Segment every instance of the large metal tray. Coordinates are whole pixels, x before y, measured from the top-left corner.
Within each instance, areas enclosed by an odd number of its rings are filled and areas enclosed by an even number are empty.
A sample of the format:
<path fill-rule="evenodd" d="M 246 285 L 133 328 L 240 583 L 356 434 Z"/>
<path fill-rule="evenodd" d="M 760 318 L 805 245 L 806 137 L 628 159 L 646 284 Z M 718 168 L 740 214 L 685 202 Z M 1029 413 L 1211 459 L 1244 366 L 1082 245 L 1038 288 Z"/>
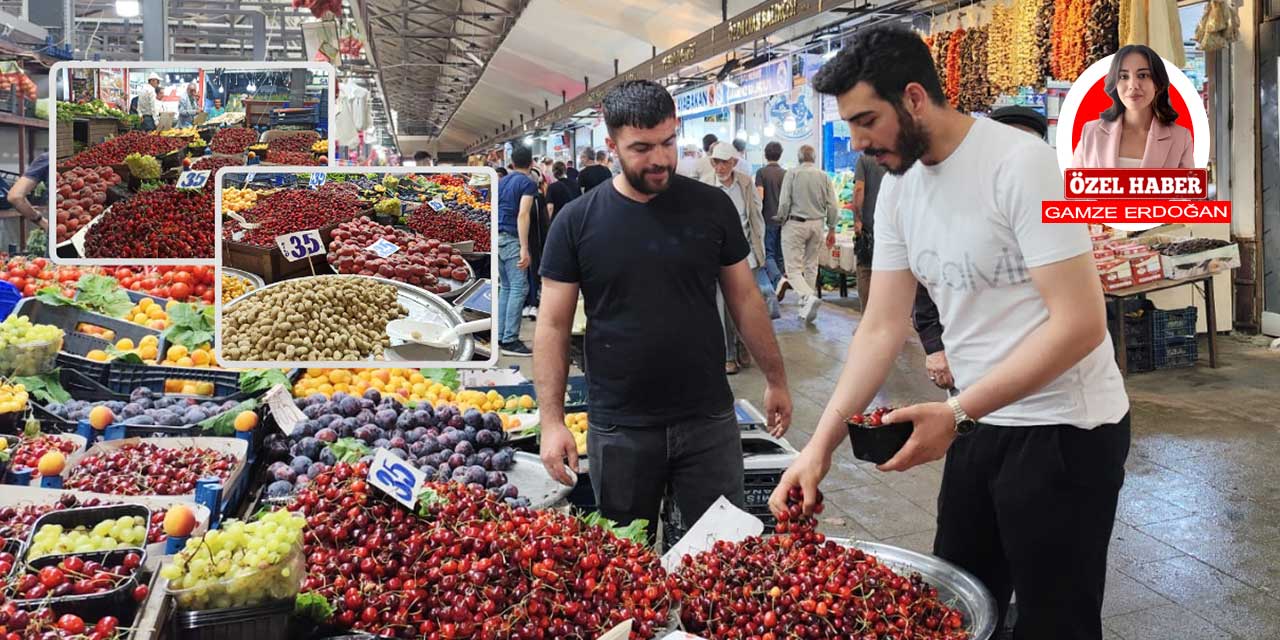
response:
<path fill-rule="evenodd" d="M 224 311 L 233 307 L 247 298 L 285 283 L 321 278 L 359 278 L 396 287 L 398 294 L 398 301 L 409 310 L 408 319 L 440 323 L 455 327 L 463 322 L 459 313 L 449 304 L 436 295 L 406 283 L 372 276 L 350 275 L 320 275 L 285 280 L 267 285 L 244 294 L 226 303 Z M 472 359 L 476 343 L 471 335 L 463 335 L 458 346 L 450 349 L 439 349 L 424 345 L 393 340 L 391 346 L 384 351 L 385 361 L 417 361 L 421 362 L 468 361 Z"/>
<path fill-rule="evenodd" d="M 973 640 L 989 640 L 995 636 L 998 616 L 995 600 L 987 589 L 977 578 L 960 568 L 940 558 L 881 543 L 829 538 L 840 545 L 859 549 L 874 556 L 882 563 L 900 574 L 919 573 L 925 581 L 937 588 L 940 601 L 961 611 Z"/>
<path fill-rule="evenodd" d="M 509 471 L 505 472 L 510 482 L 516 486 L 519 491 L 519 496 L 529 498 L 532 508 L 537 509 L 547 508 L 557 505 L 566 499 L 573 487 L 562 485 L 548 475 L 538 455 L 525 452 L 516 452 L 514 456 L 515 463 Z"/>

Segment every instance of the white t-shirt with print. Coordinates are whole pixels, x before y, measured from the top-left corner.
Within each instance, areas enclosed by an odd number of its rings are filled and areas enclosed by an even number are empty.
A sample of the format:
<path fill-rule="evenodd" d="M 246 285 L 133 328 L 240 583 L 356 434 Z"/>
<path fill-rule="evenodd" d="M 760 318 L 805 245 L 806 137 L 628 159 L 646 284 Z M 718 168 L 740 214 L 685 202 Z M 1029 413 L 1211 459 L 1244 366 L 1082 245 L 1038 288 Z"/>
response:
<path fill-rule="evenodd" d="M 1048 318 L 1048 310 L 1027 269 L 1063 261 L 1091 251 L 1086 225 L 1080 224 L 1044 224 L 1041 220 L 1041 201 L 1063 199 L 1063 182 L 1053 149 L 1031 134 L 985 119 L 977 119 L 960 145 L 945 161 L 929 167 L 919 162 L 901 177 L 886 176 L 878 201 L 873 270 L 911 270 L 938 306 L 946 355 L 958 389 L 969 387 L 987 374 Z M 1130 407 L 1108 335 L 1091 353 L 1047 386 L 984 417 L 981 422 L 1003 426 L 1068 424 L 1087 429 L 1120 420 Z"/>

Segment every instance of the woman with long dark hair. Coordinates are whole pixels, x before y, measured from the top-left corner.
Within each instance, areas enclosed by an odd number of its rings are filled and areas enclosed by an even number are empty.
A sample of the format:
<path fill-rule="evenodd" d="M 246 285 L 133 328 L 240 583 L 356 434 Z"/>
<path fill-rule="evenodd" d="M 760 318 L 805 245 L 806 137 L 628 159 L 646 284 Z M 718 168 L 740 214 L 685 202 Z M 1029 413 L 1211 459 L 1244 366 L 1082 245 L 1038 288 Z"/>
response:
<path fill-rule="evenodd" d="M 1114 55 L 1104 86 L 1113 106 L 1100 114 L 1100 119 L 1086 123 L 1083 128 L 1080 142 L 1075 150 L 1073 166 L 1079 168 L 1193 168 L 1191 132 L 1175 122 L 1179 115 L 1171 104 L 1169 76 L 1162 59 L 1149 47 L 1142 45 L 1125 45 Z"/>

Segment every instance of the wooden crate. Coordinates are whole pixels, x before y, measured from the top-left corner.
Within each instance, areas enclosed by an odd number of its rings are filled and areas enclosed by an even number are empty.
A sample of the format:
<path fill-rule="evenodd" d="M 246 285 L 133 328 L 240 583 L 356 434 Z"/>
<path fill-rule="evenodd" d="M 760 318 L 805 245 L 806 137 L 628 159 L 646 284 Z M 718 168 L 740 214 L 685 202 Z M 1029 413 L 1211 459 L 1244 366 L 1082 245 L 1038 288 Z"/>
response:
<path fill-rule="evenodd" d="M 259 275 L 268 284 L 291 278 L 312 275 L 312 269 L 307 260 L 290 261 L 285 258 L 279 248 L 274 245 L 266 248 L 224 239 L 223 244 L 223 265 Z M 332 241 L 332 232 L 339 224 L 334 222 L 319 229 L 323 243 L 327 248 Z M 316 256 L 310 259 L 315 261 L 316 274 L 329 273 L 330 269 L 324 256 Z"/>
<path fill-rule="evenodd" d="M 56 159 L 65 159 L 74 155 L 74 131 L 73 123 L 69 121 L 57 121 L 57 140 Z"/>
<path fill-rule="evenodd" d="M 88 120 L 88 144 L 92 146 L 100 143 L 118 134 L 120 121 L 113 118 L 92 118 Z"/>

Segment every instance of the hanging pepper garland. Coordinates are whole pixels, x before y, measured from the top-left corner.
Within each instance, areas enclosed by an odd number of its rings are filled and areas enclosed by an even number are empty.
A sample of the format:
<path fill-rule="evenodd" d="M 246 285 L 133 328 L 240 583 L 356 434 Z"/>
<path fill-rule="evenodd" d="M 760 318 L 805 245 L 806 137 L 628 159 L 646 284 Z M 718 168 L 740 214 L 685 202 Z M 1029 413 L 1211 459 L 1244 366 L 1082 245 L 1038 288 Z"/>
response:
<path fill-rule="evenodd" d="M 961 56 L 961 47 L 965 33 L 965 29 L 959 28 L 951 32 L 948 45 L 946 66 L 947 70 L 947 77 L 945 85 L 947 98 L 951 104 L 955 105 L 959 96 L 960 90 L 961 70 L 960 66 Z"/>

